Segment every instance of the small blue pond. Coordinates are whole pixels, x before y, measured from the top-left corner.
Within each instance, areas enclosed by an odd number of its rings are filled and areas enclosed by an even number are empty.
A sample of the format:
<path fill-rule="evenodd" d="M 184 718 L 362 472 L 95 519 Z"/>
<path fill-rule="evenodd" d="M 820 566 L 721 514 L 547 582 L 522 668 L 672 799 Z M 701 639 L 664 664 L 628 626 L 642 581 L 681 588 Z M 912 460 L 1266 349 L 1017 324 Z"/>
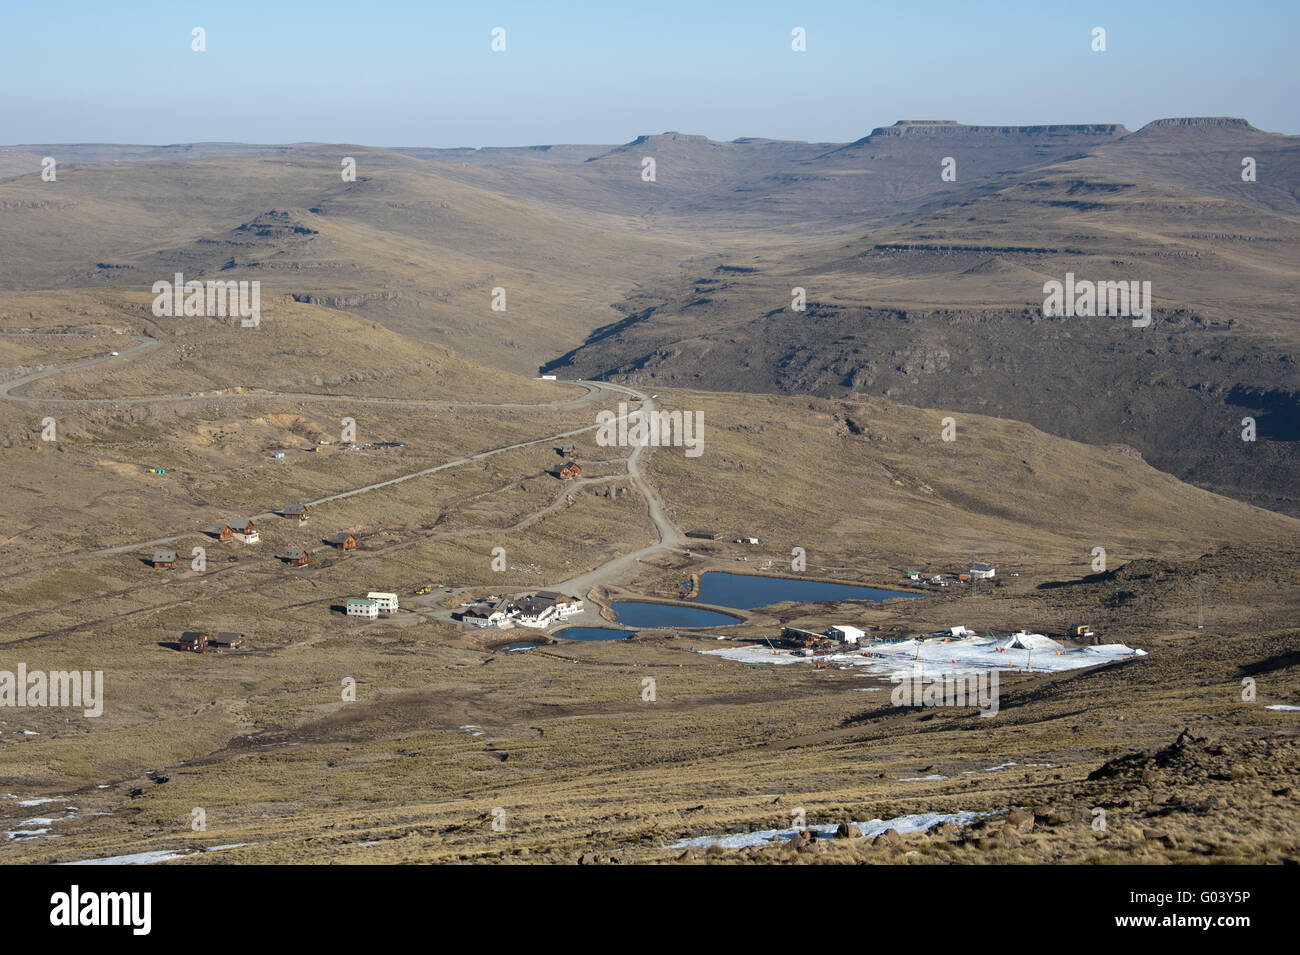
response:
<path fill-rule="evenodd" d="M 696 600 L 701 603 L 738 609 L 751 609 L 787 601 L 806 602 L 845 600 L 880 601 L 897 597 L 920 597 L 925 595 L 878 589 L 855 585 L 827 583 L 817 581 L 745 575 L 722 572 L 706 572 L 701 579 L 701 591 Z"/>
<path fill-rule="evenodd" d="M 557 638 L 584 641 L 601 641 L 627 639 L 633 635 L 633 631 L 593 627 L 568 627 L 554 634 Z"/>
<path fill-rule="evenodd" d="M 685 605 L 673 605 L 643 602 L 616 602 L 611 605 L 620 624 L 636 628 L 676 627 L 685 628 L 713 627 L 737 623 L 739 618 L 713 611 Z"/>

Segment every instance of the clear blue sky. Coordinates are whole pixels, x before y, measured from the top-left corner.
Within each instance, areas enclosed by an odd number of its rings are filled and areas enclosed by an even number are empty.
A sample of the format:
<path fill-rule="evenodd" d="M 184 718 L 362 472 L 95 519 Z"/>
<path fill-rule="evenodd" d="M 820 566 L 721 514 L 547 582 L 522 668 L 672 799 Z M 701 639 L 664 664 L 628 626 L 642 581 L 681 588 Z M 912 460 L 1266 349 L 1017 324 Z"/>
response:
<path fill-rule="evenodd" d="M 6 0 L 0 10 L 0 143 L 240 141 L 266 143 L 317 141 L 392 146 L 458 146 L 625 142 L 639 134 L 675 130 L 725 139 L 747 136 L 845 142 L 895 120 L 929 118 L 995 125 L 1119 121 L 1134 129 L 1153 118 L 1181 115 L 1235 115 L 1275 132 L 1300 133 L 1300 0 L 1101 2 L 938 0 L 807 2 L 660 0 L 550 3 L 300 0 L 120 2 L 87 0 L 47 3 Z M 1107 28 L 1107 53 L 1090 51 L 1094 26 Z M 806 28 L 808 52 L 791 52 L 791 29 Z M 491 29 L 506 28 L 506 52 L 491 52 Z M 206 29 L 207 52 L 191 51 L 193 27 Z"/>

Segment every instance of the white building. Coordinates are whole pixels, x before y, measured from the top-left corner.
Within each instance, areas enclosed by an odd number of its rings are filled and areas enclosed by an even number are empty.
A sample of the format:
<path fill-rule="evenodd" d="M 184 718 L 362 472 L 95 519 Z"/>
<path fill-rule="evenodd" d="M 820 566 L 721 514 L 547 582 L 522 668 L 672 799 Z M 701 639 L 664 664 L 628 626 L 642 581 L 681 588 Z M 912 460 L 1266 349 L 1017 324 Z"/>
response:
<path fill-rule="evenodd" d="M 396 593 L 374 592 L 367 593 L 367 599 L 373 600 L 377 601 L 379 611 L 386 613 L 392 613 L 398 610 L 398 597 Z"/>
<path fill-rule="evenodd" d="M 829 626 L 825 632 L 825 634 L 828 638 L 851 644 L 857 644 L 865 634 L 864 630 L 854 627 L 845 625 Z"/>
<path fill-rule="evenodd" d="M 368 598 L 349 598 L 346 602 L 346 616 L 376 619 L 379 614 L 379 601 Z"/>
<path fill-rule="evenodd" d="M 992 564 L 976 563 L 970 564 L 970 575 L 972 579 L 986 579 L 995 577 L 995 568 Z"/>
<path fill-rule="evenodd" d="M 255 529 L 250 532 L 244 533 L 237 531 L 232 532 L 232 536 L 234 540 L 249 544 L 258 543 L 261 539 L 258 531 Z"/>
<path fill-rule="evenodd" d="M 569 617 L 582 612 L 584 604 L 581 598 L 566 596 L 557 601 L 555 605 L 558 616 L 562 619 Z"/>
<path fill-rule="evenodd" d="M 556 606 L 552 604 L 541 608 L 533 607 L 522 609 L 515 620 L 521 626 L 533 628 L 545 628 L 559 616 Z"/>
<path fill-rule="evenodd" d="M 462 621 L 476 627 L 482 628 L 507 626 L 511 615 L 508 601 L 501 601 L 494 606 L 483 603 L 474 604 L 464 611 L 461 616 Z"/>

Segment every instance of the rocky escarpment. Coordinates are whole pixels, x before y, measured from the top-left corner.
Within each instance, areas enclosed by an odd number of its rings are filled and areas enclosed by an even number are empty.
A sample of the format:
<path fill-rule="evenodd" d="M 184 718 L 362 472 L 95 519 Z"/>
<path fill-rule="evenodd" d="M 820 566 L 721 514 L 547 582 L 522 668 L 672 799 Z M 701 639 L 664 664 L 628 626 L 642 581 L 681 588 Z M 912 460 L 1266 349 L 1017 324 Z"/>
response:
<path fill-rule="evenodd" d="M 1051 136 L 1112 137 L 1124 135 L 1130 132 L 1121 124 L 1062 124 L 1027 126 L 1000 126 L 968 125 L 946 120 L 900 120 L 891 126 L 875 128 L 861 143 L 881 138 L 898 137 L 915 138 L 919 137 L 948 139 L 990 137 L 1036 137 Z"/>

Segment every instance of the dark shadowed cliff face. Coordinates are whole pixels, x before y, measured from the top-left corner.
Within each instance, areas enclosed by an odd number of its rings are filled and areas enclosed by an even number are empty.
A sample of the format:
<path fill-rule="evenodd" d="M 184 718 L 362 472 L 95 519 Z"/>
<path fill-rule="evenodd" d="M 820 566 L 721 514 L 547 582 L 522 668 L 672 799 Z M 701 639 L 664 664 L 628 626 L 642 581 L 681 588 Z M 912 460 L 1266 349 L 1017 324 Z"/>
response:
<path fill-rule="evenodd" d="M 1140 337 L 1126 320 L 1106 318 L 1045 318 L 1037 311 L 863 309 L 812 304 L 803 316 L 781 309 L 721 334 L 686 337 L 645 350 L 619 347 L 631 337 L 629 327 L 574 353 L 565 364 L 550 367 L 567 376 L 604 377 L 649 387 L 674 385 L 713 389 L 835 396 L 853 393 L 884 396 L 899 402 L 955 413 L 967 412 L 1025 421 L 1047 432 L 1093 444 L 1129 444 L 1156 467 L 1204 487 L 1294 515 L 1300 513 L 1300 375 L 1294 354 L 1275 353 L 1224 325 L 1212 324 L 1186 311 L 1158 312 Z M 1242 441 L 1242 418 L 1256 419 L 1257 441 Z M 646 310 L 631 319 L 630 327 L 655 323 L 654 311 Z"/>

